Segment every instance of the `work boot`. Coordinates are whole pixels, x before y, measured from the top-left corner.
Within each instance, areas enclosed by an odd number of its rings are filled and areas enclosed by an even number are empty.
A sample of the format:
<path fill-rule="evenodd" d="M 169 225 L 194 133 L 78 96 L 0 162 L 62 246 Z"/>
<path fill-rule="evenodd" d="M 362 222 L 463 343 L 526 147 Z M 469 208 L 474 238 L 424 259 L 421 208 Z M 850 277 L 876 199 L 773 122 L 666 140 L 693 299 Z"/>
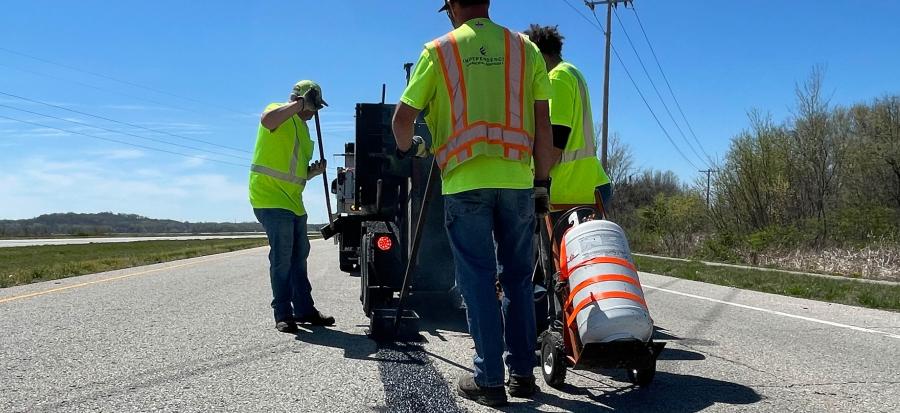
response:
<path fill-rule="evenodd" d="M 506 392 L 502 386 L 492 387 L 481 387 L 475 382 L 474 375 L 468 374 L 459 378 L 457 384 L 457 392 L 460 396 L 480 404 L 493 407 L 507 404 L 507 397 Z"/>
<path fill-rule="evenodd" d="M 535 382 L 535 377 L 533 376 L 526 377 L 520 376 L 510 375 L 506 382 L 508 389 L 509 395 L 513 397 L 528 398 L 534 395 L 539 389 Z"/>
<path fill-rule="evenodd" d="M 296 324 L 293 320 L 285 320 L 276 322 L 276 328 L 279 332 L 286 333 L 295 333 L 299 330 Z"/>
<path fill-rule="evenodd" d="M 303 323 L 307 323 L 316 326 L 332 326 L 336 323 L 334 317 L 330 316 L 326 316 L 317 310 L 314 310 L 312 313 L 302 317 L 297 318 L 296 322 Z"/>

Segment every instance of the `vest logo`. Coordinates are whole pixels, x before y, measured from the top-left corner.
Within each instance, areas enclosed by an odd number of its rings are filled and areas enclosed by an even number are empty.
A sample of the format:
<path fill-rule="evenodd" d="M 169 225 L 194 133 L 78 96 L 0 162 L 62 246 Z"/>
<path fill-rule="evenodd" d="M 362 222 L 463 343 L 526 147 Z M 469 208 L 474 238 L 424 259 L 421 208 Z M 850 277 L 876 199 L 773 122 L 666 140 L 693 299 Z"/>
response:
<path fill-rule="evenodd" d="M 485 46 L 482 46 L 479 50 L 482 56 L 487 56 L 487 51 Z"/>

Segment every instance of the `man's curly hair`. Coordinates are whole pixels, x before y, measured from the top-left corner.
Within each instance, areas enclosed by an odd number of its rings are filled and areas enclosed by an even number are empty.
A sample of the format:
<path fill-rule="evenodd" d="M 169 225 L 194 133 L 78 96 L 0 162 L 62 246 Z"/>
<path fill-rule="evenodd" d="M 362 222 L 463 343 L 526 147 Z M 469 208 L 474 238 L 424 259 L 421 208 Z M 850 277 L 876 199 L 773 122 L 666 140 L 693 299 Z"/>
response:
<path fill-rule="evenodd" d="M 532 24 L 529 29 L 524 32 L 532 42 L 536 44 L 541 52 L 547 55 L 557 57 L 561 57 L 564 37 L 559 33 L 558 26 L 541 26 L 536 24 Z"/>

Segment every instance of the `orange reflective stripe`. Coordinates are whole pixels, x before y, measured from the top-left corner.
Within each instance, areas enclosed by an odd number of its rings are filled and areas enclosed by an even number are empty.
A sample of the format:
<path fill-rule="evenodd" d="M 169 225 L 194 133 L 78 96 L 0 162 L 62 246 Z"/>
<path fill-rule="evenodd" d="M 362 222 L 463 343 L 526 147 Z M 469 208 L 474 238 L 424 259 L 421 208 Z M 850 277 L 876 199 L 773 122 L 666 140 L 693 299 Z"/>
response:
<path fill-rule="evenodd" d="M 529 132 L 523 129 L 525 62 L 525 52 L 526 42 L 520 34 L 504 29 L 505 37 L 506 55 L 505 89 L 506 117 L 504 125 L 479 121 L 470 125 L 468 118 L 468 100 L 464 69 L 458 42 L 453 31 L 433 42 L 444 73 L 444 80 L 451 100 L 452 130 L 451 135 L 446 142 L 435 150 L 435 155 L 439 165 L 443 170 L 455 157 L 458 164 L 480 154 L 475 152 L 474 146 L 480 143 L 500 146 L 501 148 L 492 148 L 490 152 L 496 154 L 502 147 L 503 158 L 520 161 L 530 160 L 533 148 L 533 138 Z"/>
<path fill-rule="evenodd" d="M 505 34 L 504 38 L 505 42 L 505 60 L 507 67 L 507 72 L 505 78 L 505 99 L 506 115 L 505 126 L 511 126 L 511 122 L 512 112 L 510 108 L 512 103 L 510 99 L 511 81 L 509 74 L 509 69 L 511 45 L 511 38 L 509 30 L 505 30 Z"/>
<path fill-rule="evenodd" d="M 647 307 L 646 303 L 644 299 L 634 294 L 622 291 L 610 291 L 612 292 L 594 293 L 590 293 L 589 297 L 581 301 L 574 309 L 567 319 L 567 327 L 572 327 L 572 325 L 576 320 L 577 314 L 586 307 L 591 304 L 602 300 L 611 299 L 625 299 L 637 302 L 646 309 Z"/>
<path fill-rule="evenodd" d="M 444 74 L 444 80 L 450 99 L 451 112 L 452 120 L 451 121 L 453 129 L 456 130 L 464 128 L 466 123 L 466 94 L 461 64 L 459 58 L 459 50 L 452 35 L 449 34 L 434 41 L 435 48 L 437 52 Z"/>
<path fill-rule="evenodd" d="M 506 93 L 507 125 L 512 128 L 522 128 L 523 123 L 524 103 L 524 90 L 525 44 L 521 35 L 505 30 L 506 51 Z"/>
<path fill-rule="evenodd" d="M 519 116 L 519 126 L 521 128 L 524 123 L 525 103 L 525 79 L 526 53 L 525 49 L 526 45 L 522 36 L 517 34 L 516 36 L 520 46 L 520 53 L 519 84 L 518 101 L 520 118 Z"/>
<path fill-rule="evenodd" d="M 459 79 L 459 85 L 463 106 L 462 104 L 461 124 L 457 124 L 462 128 L 465 128 L 468 124 L 468 107 L 467 92 L 461 57 L 457 40 L 453 32 L 449 33 L 450 42 L 454 51 L 455 62 L 460 74 Z"/>
<path fill-rule="evenodd" d="M 566 278 L 568 278 L 568 275 L 572 273 L 578 269 L 589 265 L 600 264 L 614 264 L 622 266 L 627 268 L 635 272 L 639 270 L 630 262 L 626 260 L 620 258 L 612 257 L 597 257 L 590 259 L 586 260 L 576 265 L 567 271 Z"/>
<path fill-rule="evenodd" d="M 633 285 L 642 291 L 642 288 L 639 282 L 630 276 L 618 274 L 605 274 L 594 276 L 585 280 L 580 283 L 573 289 L 569 293 L 569 297 L 564 307 L 569 308 L 572 304 L 576 295 L 582 290 L 594 284 L 602 282 L 614 281 L 625 282 Z"/>

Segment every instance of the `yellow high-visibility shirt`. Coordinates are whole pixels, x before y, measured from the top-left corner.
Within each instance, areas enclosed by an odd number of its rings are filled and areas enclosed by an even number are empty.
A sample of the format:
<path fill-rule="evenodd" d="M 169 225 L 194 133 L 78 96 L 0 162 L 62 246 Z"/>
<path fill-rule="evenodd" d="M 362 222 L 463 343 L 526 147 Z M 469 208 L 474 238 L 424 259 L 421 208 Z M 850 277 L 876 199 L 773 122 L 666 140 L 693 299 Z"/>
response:
<path fill-rule="evenodd" d="M 505 68 L 507 50 L 505 29 L 488 19 L 478 18 L 469 21 L 451 33 L 460 41 L 460 63 L 469 74 L 464 77 L 467 94 L 466 113 L 468 123 L 488 122 L 494 124 L 503 124 L 507 118 L 507 94 Z M 400 101 L 419 110 L 427 110 L 425 118 L 433 137 L 434 149 L 446 141 L 454 131 L 450 94 L 438 51 L 427 44 L 419 59 L 408 86 Z M 523 162 L 496 156 L 475 156 L 449 171 L 443 172 L 443 194 L 453 194 L 476 189 L 528 189 L 533 187 L 534 175 L 530 161 Z M 536 46 L 526 39 L 524 43 L 524 88 L 522 92 L 524 101 L 521 117 L 522 128 L 533 138 L 535 129 L 534 102 L 550 99 L 550 84 L 544 60 Z"/>
<path fill-rule="evenodd" d="M 587 84 L 582 73 L 574 66 L 566 62 L 562 62 L 551 70 L 549 74 L 552 92 L 550 103 L 551 121 L 553 125 L 565 126 L 572 129 L 559 164 L 553 167 L 550 172 L 552 181 L 550 193 L 552 205 L 593 205 L 595 201 L 595 188 L 610 182 L 597 155 L 590 100 Z"/>
<path fill-rule="evenodd" d="M 252 162 L 249 180 L 249 199 L 253 208 L 274 208 L 290 210 L 300 217 L 306 214 L 302 198 L 302 193 L 305 187 L 309 163 L 312 157 L 314 144 L 310 137 L 307 124 L 295 114 L 272 132 L 260 123 Z M 266 113 L 286 104 L 272 103 L 265 108 Z"/>

